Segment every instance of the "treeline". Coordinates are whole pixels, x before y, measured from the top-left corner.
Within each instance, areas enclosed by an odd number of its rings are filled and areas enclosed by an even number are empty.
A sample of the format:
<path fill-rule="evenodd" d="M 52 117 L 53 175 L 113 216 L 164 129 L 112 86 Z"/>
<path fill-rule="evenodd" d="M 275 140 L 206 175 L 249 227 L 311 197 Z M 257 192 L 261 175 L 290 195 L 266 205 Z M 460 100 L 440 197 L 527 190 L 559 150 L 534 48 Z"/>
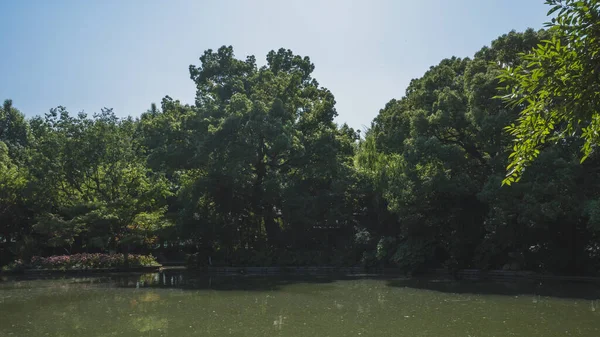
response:
<path fill-rule="evenodd" d="M 335 97 L 312 77 L 314 66 L 309 59 L 283 49 L 267 53 L 267 65 L 258 68 L 255 58 L 236 59 L 231 46 L 204 52 L 199 66 L 190 66 L 190 75 L 197 89 L 195 103 L 189 106 L 167 96 L 138 118 L 119 118 L 108 108 L 92 116 L 70 113 L 61 106 L 42 116 L 27 119 L 6 99 L 0 113 L 0 263 L 42 255 L 87 252 L 149 252 L 168 255 L 170 250 L 194 254 L 195 262 L 233 265 L 342 265 L 395 266 L 411 270 L 428 267 L 529 269 L 562 273 L 594 274 L 600 270 L 600 156 L 592 152 L 583 164 L 579 163 L 580 138 L 568 137 L 559 142 L 546 144 L 538 159 L 523 171 L 520 183 L 502 186 L 514 141 L 503 129 L 517 119 L 523 105 L 509 105 L 497 98 L 501 69 L 523 63 L 523 54 L 550 37 L 547 31 L 505 34 L 470 58 L 449 58 L 430 68 L 421 78 L 412 81 L 401 99 L 388 101 L 364 136 L 346 125 L 336 125 Z"/>

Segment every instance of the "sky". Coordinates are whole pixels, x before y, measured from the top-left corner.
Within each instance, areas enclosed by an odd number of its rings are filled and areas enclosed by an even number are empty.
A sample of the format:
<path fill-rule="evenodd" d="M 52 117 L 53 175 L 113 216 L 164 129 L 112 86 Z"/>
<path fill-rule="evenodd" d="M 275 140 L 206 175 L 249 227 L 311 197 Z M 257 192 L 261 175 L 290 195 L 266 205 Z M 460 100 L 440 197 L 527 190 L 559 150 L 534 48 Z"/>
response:
<path fill-rule="evenodd" d="M 309 56 L 316 67 L 313 77 L 336 96 L 337 121 L 363 131 L 389 100 L 402 98 L 411 79 L 421 77 L 428 68 L 449 57 L 469 57 L 499 36 L 513 30 L 522 31 L 529 27 L 539 30 L 547 20 L 545 0 L 385 0 L 307 0 L 299 1 L 277 0 L 123 0 L 55 1 L 0 0 L 0 99 L 12 98 L 13 105 L 29 117 L 46 113 L 50 108 L 63 105 L 72 113 L 83 111 L 91 114 L 105 107 L 113 108 L 118 116 L 137 116 L 167 95 L 190 104 L 194 101 L 195 87 L 189 76 L 189 64 L 200 65 L 199 58 L 206 49 L 216 50 L 223 45 L 232 45 L 237 58 L 255 55 L 259 64 L 264 64 L 267 52 L 283 47 L 303 56 Z"/>

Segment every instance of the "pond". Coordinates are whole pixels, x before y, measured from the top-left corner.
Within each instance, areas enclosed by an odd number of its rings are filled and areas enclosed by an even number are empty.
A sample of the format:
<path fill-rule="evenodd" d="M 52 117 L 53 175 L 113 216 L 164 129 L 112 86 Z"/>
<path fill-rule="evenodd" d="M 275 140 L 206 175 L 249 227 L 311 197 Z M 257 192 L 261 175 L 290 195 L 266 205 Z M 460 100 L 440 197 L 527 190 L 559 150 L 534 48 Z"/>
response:
<path fill-rule="evenodd" d="M 162 273 L 131 275 L 110 275 L 78 277 L 65 276 L 42 279 L 2 278 L 0 282 L 0 336 L 281 336 L 445 336 L 525 336 L 529 337 L 544 336 L 600 336 L 600 287 L 591 284 L 489 283 L 460 282 L 440 280 L 366 277 L 297 277 L 217 276 L 195 275 L 179 271 L 167 271 Z"/>

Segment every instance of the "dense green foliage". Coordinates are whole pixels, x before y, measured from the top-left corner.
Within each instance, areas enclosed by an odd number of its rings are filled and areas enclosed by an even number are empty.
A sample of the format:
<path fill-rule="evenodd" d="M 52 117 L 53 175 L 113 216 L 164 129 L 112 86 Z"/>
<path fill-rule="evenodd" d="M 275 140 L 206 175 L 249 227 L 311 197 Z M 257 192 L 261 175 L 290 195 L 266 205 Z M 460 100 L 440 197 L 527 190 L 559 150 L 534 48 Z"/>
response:
<path fill-rule="evenodd" d="M 315 66 L 309 60 L 284 49 L 268 52 L 266 65 L 258 67 L 254 56 L 236 60 L 231 46 L 204 52 L 198 66 L 190 66 L 190 75 L 197 88 L 195 103 L 189 106 L 167 96 L 137 119 L 116 117 L 109 108 L 92 117 L 81 114 L 73 117 L 63 106 L 27 121 L 8 99 L 0 111 L 0 240 L 3 264 L 16 257 L 28 261 L 35 254 L 94 252 L 152 252 L 163 255 L 175 250 L 193 254 L 193 264 L 300 265 L 314 264 L 398 266 L 409 271 L 427 267 L 528 269 L 568 273 L 597 273 L 600 268 L 600 156 L 595 152 L 598 87 L 596 53 L 585 46 L 594 45 L 598 24 L 586 25 L 590 14 L 597 19 L 596 2 L 550 1 L 557 6 L 566 6 L 551 30 L 507 33 L 479 51 L 472 59 L 451 57 L 430 68 L 421 78 L 412 80 L 403 98 L 386 103 L 362 139 L 350 126 L 333 123 L 337 115 L 334 96 L 311 76 Z M 522 175 L 521 183 L 501 187 L 510 160 L 509 184 Z M 509 86 L 515 105 L 497 98 Z M 528 121 L 545 119 L 547 114 L 558 120 L 542 126 Z M 580 111 L 576 126 L 567 111 Z M 584 149 L 587 160 L 580 165 L 580 148 Z"/>
<path fill-rule="evenodd" d="M 519 116 L 519 106 L 507 106 L 495 97 L 502 65 L 508 64 L 519 66 L 523 61 L 522 53 L 530 50 L 549 37 L 547 32 L 530 30 L 522 34 L 511 33 L 501 37 L 475 55 L 474 59 L 448 59 L 431 68 L 422 78 L 412 81 L 403 99 L 390 101 L 376 119 L 361 145 L 357 157 L 358 166 L 371 180 L 379 198 L 388 204 L 381 212 L 393 212 L 395 222 L 391 227 L 389 216 L 385 217 L 386 232 L 374 231 L 385 237 L 378 242 L 384 258 L 396 264 L 429 261 L 433 263 L 444 261 L 448 267 L 486 268 L 493 267 L 540 269 L 567 272 L 594 271 L 598 262 L 598 227 L 594 220 L 600 194 L 599 157 L 593 153 L 585 164 L 580 166 L 577 157 L 577 142 L 566 142 L 550 146 L 527 171 L 522 182 L 513 186 L 501 188 L 508 156 L 512 149 L 510 137 L 502 130 Z M 377 228 L 384 224 L 370 224 Z"/>
<path fill-rule="evenodd" d="M 122 268 L 126 266 L 124 254 L 88 254 L 85 253 L 69 255 L 44 257 L 34 256 L 27 262 L 21 260 L 17 260 L 2 269 L 9 271 L 18 271 L 27 269 L 60 270 L 66 271 L 71 270 L 106 269 Z M 139 267 L 160 266 L 152 255 L 141 255 L 129 254 L 128 259 L 129 267 Z"/>
<path fill-rule="evenodd" d="M 552 6 L 548 14 L 558 12 L 558 16 L 548 23 L 552 38 L 541 41 L 532 52 L 522 56 L 524 62 L 518 65 L 507 64 L 500 76 L 507 85 L 508 93 L 504 98 L 513 106 L 518 107 L 521 111 L 516 123 L 512 123 L 506 128 L 514 137 L 515 143 L 508 168 L 509 172 L 503 183 L 510 184 L 519 180 L 524 171 L 545 147 L 546 142 L 570 141 L 578 137 L 581 141 L 582 161 L 589 157 L 600 143 L 600 0 L 547 0 L 547 4 Z"/>

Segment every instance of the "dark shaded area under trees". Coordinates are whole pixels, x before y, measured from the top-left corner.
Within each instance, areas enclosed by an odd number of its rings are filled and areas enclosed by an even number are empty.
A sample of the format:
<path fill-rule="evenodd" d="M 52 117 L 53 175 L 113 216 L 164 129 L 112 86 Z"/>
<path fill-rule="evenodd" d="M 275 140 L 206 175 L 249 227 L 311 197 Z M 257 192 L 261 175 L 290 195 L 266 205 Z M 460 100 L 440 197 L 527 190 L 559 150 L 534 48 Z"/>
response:
<path fill-rule="evenodd" d="M 338 265 L 393 266 L 412 271 L 428 267 L 500 269 L 505 268 L 594 275 L 600 272 L 600 156 L 591 150 L 582 164 L 578 163 L 583 140 L 575 135 L 544 143 L 516 185 L 502 186 L 514 142 L 504 128 L 517 120 L 527 102 L 510 105 L 498 98 L 501 73 L 508 67 L 518 67 L 527 59 L 523 54 L 552 37 L 552 31 L 529 31 L 503 35 L 470 58 L 449 58 L 430 68 L 421 78 L 412 80 L 403 98 L 388 102 L 363 136 L 346 125 L 336 125 L 335 97 L 312 77 L 314 66 L 309 60 L 284 49 L 267 53 L 267 65 L 258 68 L 255 58 L 236 59 L 231 46 L 205 52 L 198 66 L 190 66 L 190 75 L 197 88 L 195 104 L 188 106 L 167 96 L 138 118 L 119 118 L 108 108 L 93 116 L 71 114 L 61 106 L 42 116 L 26 119 L 7 99 L 0 111 L 0 264 L 41 255 L 87 252 L 148 252 L 177 259 L 189 253 L 193 264 L 205 265 L 209 255 L 215 265 Z"/>

